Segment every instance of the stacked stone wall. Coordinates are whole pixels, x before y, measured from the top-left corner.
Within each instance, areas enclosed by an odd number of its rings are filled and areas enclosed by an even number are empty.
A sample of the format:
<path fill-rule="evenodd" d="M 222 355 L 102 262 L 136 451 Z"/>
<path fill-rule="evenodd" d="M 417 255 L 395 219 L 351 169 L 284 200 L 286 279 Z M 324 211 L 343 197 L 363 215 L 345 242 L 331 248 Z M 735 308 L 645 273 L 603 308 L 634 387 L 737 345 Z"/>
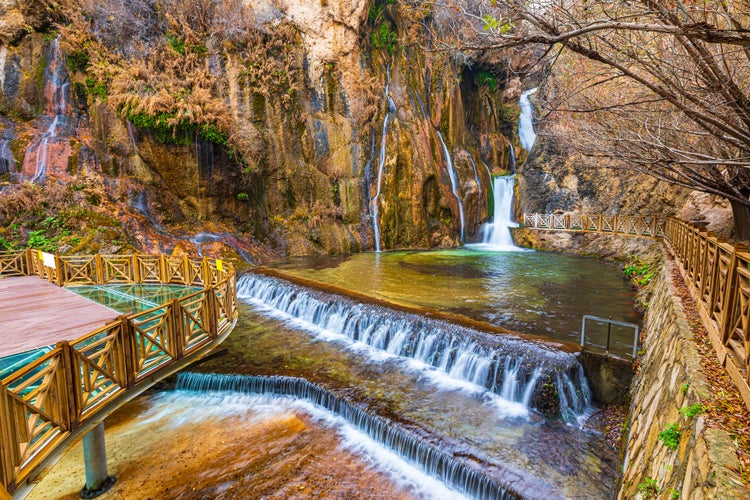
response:
<path fill-rule="evenodd" d="M 692 416 L 686 408 L 694 407 L 709 396 L 709 389 L 702 374 L 699 354 L 693 341 L 691 329 L 672 280 L 675 263 L 670 259 L 666 259 L 657 281 L 645 318 L 644 356 L 640 359 L 641 366 L 633 382 L 629 429 L 623 465 L 623 474 L 618 498 L 714 499 L 747 498 L 747 492 L 742 486 L 735 471 L 740 469 L 734 445 L 728 433 L 707 426 L 705 416 L 699 412 Z M 672 436 L 677 447 L 671 450 L 658 435 L 674 424 L 678 424 Z"/>

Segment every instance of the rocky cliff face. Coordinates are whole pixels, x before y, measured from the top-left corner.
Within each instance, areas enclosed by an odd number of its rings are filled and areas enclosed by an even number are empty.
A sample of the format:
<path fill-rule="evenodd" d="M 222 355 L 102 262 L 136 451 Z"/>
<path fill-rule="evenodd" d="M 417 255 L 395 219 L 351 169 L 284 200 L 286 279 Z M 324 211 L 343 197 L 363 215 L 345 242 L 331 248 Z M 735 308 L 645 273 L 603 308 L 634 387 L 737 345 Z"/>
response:
<path fill-rule="evenodd" d="M 180 18 L 164 2 L 165 18 L 148 26 L 145 47 L 122 46 L 123 31 L 139 24 L 143 19 L 101 19 L 91 5 L 85 18 L 74 4 L 62 11 L 74 28 L 23 35 L 9 28 L 2 49 L 3 101 L 13 154 L 10 181 L 74 182 L 84 170 L 102 185 L 135 246 L 168 248 L 199 233 L 238 235 L 244 251 L 256 250 L 258 258 L 371 249 L 384 248 L 450 246 L 475 238 L 479 227 L 488 217 L 491 173 L 507 170 L 520 86 L 517 80 L 509 87 L 505 64 L 468 67 L 421 46 L 433 27 L 430 17 L 386 1 L 362 2 L 334 0 L 301 6 L 294 2 L 241 4 L 224 2 L 235 9 L 242 36 L 217 38 L 200 30 L 189 13 Z M 46 96 L 55 43 L 60 45 L 67 83 L 61 91 L 67 100 L 65 133 L 47 134 L 56 112 L 46 110 L 51 98 Z M 194 118 L 209 109 L 215 121 Z M 47 165 L 44 175 L 38 172 L 40 154 Z M 6 16 L 11 22 L 20 6 Z M 198 89 L 207 94 L 198 101 Z"/>
<path fill-rule="evenodd" d="M 223 0 L 210 9 L 197 9 L 197 3 L 172 0 L 117 0 L 105 5 L 83 0 L 62 2 L 53 9 L 39 3 L 7 2 L 0 6 L 0 81 L 5 129 L 0 143 L 0 171 L 9 187 L 28 181 L 42 184 L 63 183 L 76 203 L 120 222 L 112 226 L 126 244 L 143 250 L 230 253 L 254 262 L 282 256 L 400 248 L 452 246 L 478 240 L 480 225 L 490 217 L 491 176 L 511 169 L 511 143 L 524 161 L 517 137 L 518 102 L 529 57 L 476 60 L 456 52 L 449 54 L 431 48 L 442 24 L 429 12 L 387 0 L 366 3 L 343 0 L 307 3 Z M 555 142 L 535 147 L 519 181 L 519 212 L 582 208 L 619 210 L 639 206 L 627 183 L 578 169 Z M 683 199 L 669 194 L 666 201 L 677 206 Z M 81 251 L 75 240 L 66 249 Z"/>

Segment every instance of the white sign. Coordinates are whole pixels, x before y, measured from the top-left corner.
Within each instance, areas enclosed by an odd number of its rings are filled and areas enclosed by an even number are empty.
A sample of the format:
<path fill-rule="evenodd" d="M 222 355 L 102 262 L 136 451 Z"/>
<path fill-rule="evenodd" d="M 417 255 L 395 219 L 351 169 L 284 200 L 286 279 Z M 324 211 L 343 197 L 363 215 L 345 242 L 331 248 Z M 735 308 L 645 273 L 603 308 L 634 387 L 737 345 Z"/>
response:
<path fill-rule="evenodd" d="M 44 266 L 54 268 L 56 267 L 55 256 L 56 255 L 44 252 L 40 252 Z"/>

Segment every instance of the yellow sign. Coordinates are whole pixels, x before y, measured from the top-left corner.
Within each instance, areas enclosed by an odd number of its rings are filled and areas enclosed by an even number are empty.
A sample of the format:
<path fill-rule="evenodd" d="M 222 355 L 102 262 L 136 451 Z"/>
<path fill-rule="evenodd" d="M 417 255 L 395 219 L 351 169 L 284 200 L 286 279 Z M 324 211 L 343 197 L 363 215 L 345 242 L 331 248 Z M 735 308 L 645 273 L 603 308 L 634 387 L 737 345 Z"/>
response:
<path fill-rule="evenodd" d="M 222 260 L 217 259 L 215 262 L 216 262 L 216 268 L 219 272 L 223 272 L 224 270 L 224 268 Z"/>

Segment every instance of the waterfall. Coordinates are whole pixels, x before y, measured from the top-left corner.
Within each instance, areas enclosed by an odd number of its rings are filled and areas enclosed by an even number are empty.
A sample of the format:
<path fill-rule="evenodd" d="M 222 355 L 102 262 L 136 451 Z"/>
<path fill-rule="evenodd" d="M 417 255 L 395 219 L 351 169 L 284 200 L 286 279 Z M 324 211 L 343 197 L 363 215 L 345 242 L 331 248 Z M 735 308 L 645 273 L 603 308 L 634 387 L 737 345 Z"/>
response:
<path fill-rule="evenodd" d="M 410 463 L 416 465 L 430 476 L 437 478 L 451 487 L 473 498 L 506 500 L 522 498 L 507 486 L 501 485 L 483 474 L 467 460 L 461 460 L 401 428 L 392 421 L 369 413 L 350 402 L 304 379 L 280 376 L 254 376 L 184 373 L 179 373 L 176 390 L 199 392 L 226 392 L 293 397 L 305 400 L 342 418 L 375 441 L 396 453 Z"/>
<path fill-rule="evenodd" d="M 0 140 L 0 175 L 14 173 L 16 164 L 15 159 L 10 148 L 10 142 L 15 139 L 15 135 L 12 126 L 8 125 Z"/>
<path fill-rule="evenodd" d="M 555 350 L 511 336 L 496 335 L 375 305 L 358 303 L 346 298 L 305 288 L 277 278 L 248 274 L 240 277 L 237 284 L 238 298 L 255 306 L 260 313 L 279 318 L 326 341 L 342 342 L 362 350 L 374 360 L 395 359 L 406 361 L 409 368 L 423 372 L 439 383 L 474 391 L 486 391 L 505 398 L 497 404 L 508 414 L 522 415 L 530 408 L 536 408 L 543 389 L 537 380 L 559 380 L 559 387 L 568 392 L 560 396 L 560 414 L 567 422 L 573 422 L 586 411 L 590 399 L 587 381 L 579 373 L 580 366 L 574 354 Z"/>
<path fill-rule="evenodd" d="M 508 176 L 497 176 L 493 178 L 493 204 L 494 208 L 492 221 L 483 225 L 482 230 L 483 241 L 479 244 L 470 245 L 470 247 L 482 250 L 501 251 L 527 251 L 515 245 L 509 228 L 519 226 L 513 220 L 513 200 L 515 175 Z"/>
<path fill-rule="evenodd" d="M 458 205 L 460 222 L 460 240 L 463 244 L 464 239 L 465 225 L 463 204 L 459 192 L 459 185 L 457 176 L 449 151 L 440 131 L 436 131 L 442 146 L 442 149 L 445 157 L 446 165 L 450 179 L 452 188 L 452 192 L 457 201 Z"/>
<path fill-rule="evenodd" d="M 376 252 L 381 252 L 379 218 L 379 212 L 378 199 L 381 193 L 383 172 L 386 158 L 386 141 L 389 122 L 392 116 L 396 111 L 396 106 L 390 95 L 390 67 L 386 67 L 386 73 L 387 79 L 386 81 L 385 94 L 387 102 L 387 111 L 384 118 L 382 129 L 382 134 L 379 155 L 377 181 L 377 185 L 375 194 L 371 199 L 370 204 L 375 247 Z"/>
<path fill-rule="evenodd" d="M 481 180 L 479 176 L 477 167 L 475 163 L 471 154 L 467 152 L 468 156 L 474 172 L 475 181 L 477 185 L 478 195 L 478 200 L 481 199 L 482 188 L 481 185 Z"/>
<path fill-rule="evenodd" d="M 516 173 L 516 162 L 515 151 L 514 147 L 512 143 L 509 143 L 509 150 L 510 154 L 509 159 L 509 171 L 514 174 Z"/>
<path fill-rule="evenodd" d="M 70 98 L 69 94 L 70 81 L 65 68 L 58 37 L 54 39 L 50 47 L 49 62 L 44 73 L 44 83 L 45 115 L 51 119 L 51 123 L 36 143 L 29 147 L 28 155 L 35 149 L 34 173 L 30 182 L 41 182 L 46 178 L 49 155 L 49 146 L 57 137 L 58 127 L 67 125 Z"/>
<path fill-rule="evenodd" d="M 533 118 L 532 113 L 533 109 L 528 96 L 534 93 L 539 89 L 536 86 L 535 88 L 525 91 L 521 95 L 519 104 L 521 109 L 518 128 L 519 140 L 526 151 L 530 151 L 535 141 L 536 137 L 533 126 Z"/>

